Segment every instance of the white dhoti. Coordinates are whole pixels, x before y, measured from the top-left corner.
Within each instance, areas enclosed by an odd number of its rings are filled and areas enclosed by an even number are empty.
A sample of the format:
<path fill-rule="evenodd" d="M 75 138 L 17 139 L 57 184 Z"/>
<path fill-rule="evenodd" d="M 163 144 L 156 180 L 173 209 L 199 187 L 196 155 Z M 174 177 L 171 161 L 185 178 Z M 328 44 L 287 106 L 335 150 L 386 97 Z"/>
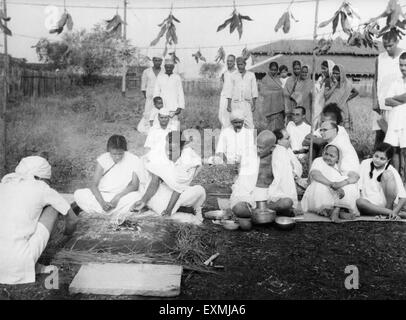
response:
<path fill-rule="evenodd" d="M 84 211 L 88 213 L 95 214 L 103 214 L 109 216 L 112 220 L 117 221 L 122 220 L 123 217 L 127 217 L 130 211 L 130 207 L 137 201 L 141 199 L 142 193 L 138 191 L 129 193 L 121 198 L 118 203 L 117 207 L 107 212 L 103 210 L 101 206 L 90 189 L 80 189 L 75 191 L 74 195 L 74 199 L 79 207 Z M 101 192 L 103 199 L 107 202 L 111 201 L 116 194 L 111 193 Z"/>
<path fill-rule="evenodd" d="M 174 214 L 181 206 L 188 207 L 193 207 L 197 214 L 201 212 L 201 208 L 206 199 L 206 193 L 204 188 L 200 185 L 196 185 L 187 187 L 181 194 L 172 211 L 171 214 Z M 173 191 L 165 183 L 161 183 L 155 195 L 151 198 L 147 204 L 149 208 L 159 214 L 160 214 L 166 209 L 172 195 Z"/>
<path fill-rule="evenodd" d="M 221 124 L 222 128 L 223 128 L 227 127 L 231 125 L 230 118 L 230 112 L 227 111 L 228 100 L 223 93 L 220 97 L 219 110 L 219 115 L 218 113 L 219 120 Z"/>
<path fill-rule="evenodd" d="M 252 129 L 254 128 L 253 115 L 251 109 L 251 102 L 249 101 L 243 100 L 245 101 L 234 101 L 236 100 L 232 101 L 231 108 L 232 111 L 238 109 L 242 110 L 244 114 L 245 118 L 245 124 L 247 128 Z"/>

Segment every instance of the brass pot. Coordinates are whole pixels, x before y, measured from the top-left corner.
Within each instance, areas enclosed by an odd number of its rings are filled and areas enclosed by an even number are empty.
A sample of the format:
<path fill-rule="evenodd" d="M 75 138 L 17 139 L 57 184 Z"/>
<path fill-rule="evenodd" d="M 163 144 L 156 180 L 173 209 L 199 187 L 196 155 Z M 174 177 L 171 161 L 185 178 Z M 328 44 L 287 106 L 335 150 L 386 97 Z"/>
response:
<path fill-rule="evenodd" d="M 275 220 L 276 214 L 273 210 L 266 208 L 264 209 L 258 208 L 253 211 L 252 220 L 254 224 L 266 224 L 271 223 Z"/>

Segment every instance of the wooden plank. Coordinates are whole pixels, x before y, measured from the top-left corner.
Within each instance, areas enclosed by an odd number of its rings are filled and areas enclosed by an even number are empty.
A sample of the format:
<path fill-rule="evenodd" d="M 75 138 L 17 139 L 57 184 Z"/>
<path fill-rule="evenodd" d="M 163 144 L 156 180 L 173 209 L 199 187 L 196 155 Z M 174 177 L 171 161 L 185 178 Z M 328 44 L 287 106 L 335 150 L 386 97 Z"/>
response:
<path fill-rule="evenodd" d="M 98 264 L 92 263 L 87 265 L 83 265 L 78 272 L 69 287 L 69 293 L 76 293 L 112 295 L 135 295 L 165 297 L 174 297 L 180 294 L 180 288 L 182 271 L 182 266 L 172 265 L 142 264 L 124 264 L 114 263 Z"/>

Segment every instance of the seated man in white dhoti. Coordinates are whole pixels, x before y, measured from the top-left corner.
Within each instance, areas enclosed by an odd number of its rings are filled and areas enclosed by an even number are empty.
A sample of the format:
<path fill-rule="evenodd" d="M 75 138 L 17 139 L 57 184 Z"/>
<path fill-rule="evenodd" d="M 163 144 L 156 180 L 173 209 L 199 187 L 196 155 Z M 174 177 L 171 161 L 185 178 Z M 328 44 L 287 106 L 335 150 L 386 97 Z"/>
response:
<path fill-rule="evenodd" d="M 199 185 L 190 186 L 191 183 L 201 166 L 201 158 L 192 148 L 190 144 L 181 139 L 181 133 L 178 131 L 173 131 L 167 134 L 166 147 L 166 153 L 159 149 L 154 149 L 145 156 L 145 167 L 149 176 L 149 183 L 144 195 L 139 201 L 135 202 L 131 209 L 133 211 L 140 211 L 146 206 L 154 212 L 163 216 L 171 216 L 175 220 L 177 212 L 180 207 L 190 207 L 194 209 L 195 222 L 201 223 L 203 221 L 202 212 L 202 207 L 206 197 L 205 189 Z"/>
<path fill-rule="evenodd" d="M 74 194 L 74 198 L 77 205 L 82 210 L 88 213 L 108 215 L 116 223 L 120 218 L 120 216 L 128 213 L 132 204 L 141 198 L 142 183 L 145 183 L 144 176 L 144 171 L 142 161 L 135 155 L 127 151 L 127 143 L 124 137 L 120 135 L 114 135 L 109 138 L 107 145 L 107 152 L 98 157 L 94 176 L 90 188 L 76 190 Z"/>
<path fill-rule="evenodd" d="M 248 206 L 252 208 L 259 207 L 259 202 L 266 202 L 268 198 L 268 188 L 273 181 L 272 164 L 272 151 L 276 142 L 276 137 L 271 131 L 265 130 L 258 135 L 256 148 L 252 154 L 247 157 L 242 158 L 242 163 L 236 180 L 232 187 L 232 193 L 230 199 L 230 206 L 236 216 L 245 217 L 249 211 Z"/>
<path fill-rule="evenodd" d="M 394 150 L 392 146 L 386 143 L 379 143 L 375 149 L 372 157 L 361 162 L 359 187 L 361 195 L 356 203 L 361 215 L 384 215 L 390 218 L 406 218 L 405 206 L 406 202 L 406 192 L 400 176 L 394 167 L 390 163 L 394 154 Z"/>
<path fill-rule="evenodd" d="M 322 157 L 316 158 L 313 162 L 309 173 L 309 177 L 311 182 L 304 194 L 301 203 L 303 211 L 308 212 L 312 212 L 326 217 L 330 217 L 333 222 L 338 222 L 339 218 L 344 219 L 353 218 L 354 214 L 350 216 L 342 210 L 347 209 L 349 213 L 353 213 L 353 205 L 357 194 L 353 195 L 353 189 L 348 185 L 340 186 L 339 183 L 345 181 L 348 177 L 341 174 L 339 169 L 340 151 L 335 145 L 327 145 L 324 149 Z"/>
<path fill-rule="evenodd" d="M 70 235 L 74 232 L 78 219 L 65 199 L 48 185 L 51 174 L 51 167 L 45 158 L 37 156 L 31 156 L 22 159 L 13 173 L 4 176 L 0 184 L 0 284 L 18 284 L 35 282 L 35 268 L 37 261 L 46 247 L 48 240 L 58 218 L 59 213 L 65 217 L 65 234 Z"/>
<path fill-rule="evenodd" d="M 219 164 L 223 163 L 232 164 L 239 164 L 243 155 L 249 150 L 255 147 L 254 136 L 255 130 L 251 129 L 245 127 L 245 116 L 243 110 L 236 109 L 231 113 L 230 118 L 232 126 L 222 129 L 219 136 L 214 159 L 210 159 L 209 162 L 213 162 L 213 164 Z"/>
<path fill-rule="evenodd" d="M 144 148 L 146 148 L 148 153 L 152 149 L 160 148 L 164 153 L 166 142 L 166 137 L 169 132 L 172 131 L 168 126 L 170 119 L 170 114 L 168 109 L 163 108 L 159 110 L 158 117 L 158 126 L 153 126 L 148 133 L 146 140 L 144 144 Z"/>
<path fill-rule="evenodd" d="M 268 189 L 268 207 L 282 214 L 292 216 L 298 208 L 298 196 L 295 182 L 301 178 L 303 171 L 302 166 L 294 154 L 290 147 L 289 134 L 285 129 L 274 131 L 277 141 L 272 154 L 272 170 L 274 178 Z"/>
<path fill-rule="evenodd" d="M 308 152 L 309 148 L 302 145 L 306 136 L 310 133 L 311 129 L 310 125 L 305 122 L 306 116 L 306 111 L 304 107 L 297 106 L 293 109 L 292 120 L 287 125 L 286 130 L 288 133 L 290 138 L 290 142 L 291 148 L 296 155 L 299 159 L 304 157 L 304 155 Z"/>

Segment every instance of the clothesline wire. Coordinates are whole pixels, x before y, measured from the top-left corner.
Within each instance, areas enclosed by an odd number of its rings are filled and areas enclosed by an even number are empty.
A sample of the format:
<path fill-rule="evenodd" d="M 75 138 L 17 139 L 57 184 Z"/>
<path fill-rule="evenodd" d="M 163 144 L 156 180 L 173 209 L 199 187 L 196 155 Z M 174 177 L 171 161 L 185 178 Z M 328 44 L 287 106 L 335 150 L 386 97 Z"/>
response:
<path fill-rule="evenodd" d="M 191 6 L 173 6 L 173 10 L 186 9 L 201 9 L 232 8 L 234 4 L 219 4 L 221 5 Z M 277 2 L 258 3 L 246 4 L 237 4 L 237 7 L 250 7 L 269 6 L 276 5 L 289 4 L 291 1 L 281 1 Z M 65 7 L 70 8 L 78 8 L 101 9 L 123 9 L 123 6 L 102 6 L 80 5 L 72 5 L 70 4 Z M 158 7 L 154 7 L 132 6 L 127 6 L 128 9 L 147 10 L 170 10 L 171 6 Z M 8 1 L 8 4 L 13 5 L 38 6 L 44 7 L 45 6 L 50 6 L 50 3 L 36 3 L 20 2 Z M 315 2 L 318 0 L 295 0 L 295 3 L 310 3 Z M 52 4 L 52 6 L 63 7 L 63 5 L 57 4 Z M 320 2 L 325 2 L 328 0 L 320 0 Z"/>

